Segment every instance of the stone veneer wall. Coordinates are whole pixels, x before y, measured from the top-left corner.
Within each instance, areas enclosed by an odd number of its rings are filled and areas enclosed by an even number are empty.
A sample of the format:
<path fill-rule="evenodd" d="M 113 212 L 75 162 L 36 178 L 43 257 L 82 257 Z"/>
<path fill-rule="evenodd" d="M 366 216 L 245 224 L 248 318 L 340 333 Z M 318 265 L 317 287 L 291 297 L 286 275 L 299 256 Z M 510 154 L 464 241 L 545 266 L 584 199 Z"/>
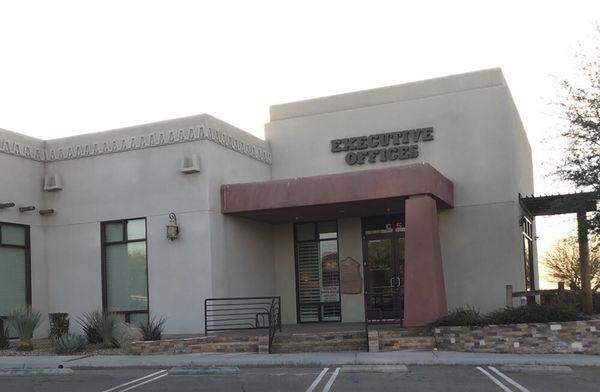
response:
<path fill-rule="evenodd" d="M 600 319 L 592 319 L 594 320 L 550 323 L 495 325 L 480 327 L 439 327 L 434 329 L 434 335 L 438 349 L 453 351 L 516 353 L 573 353 L 600 354 Z"/>
<path fill-rule="evenodd" d="M 268 353 L 268 335 L 249 335 L 245 336 L 237 335 L 231 336 L 221 335 L 215 336 L 171 339 L 156 341 L 140 341 L 132 343 L 129 350 L 130 354 L 139 355 L 166 354 L 212 353 Z"/>

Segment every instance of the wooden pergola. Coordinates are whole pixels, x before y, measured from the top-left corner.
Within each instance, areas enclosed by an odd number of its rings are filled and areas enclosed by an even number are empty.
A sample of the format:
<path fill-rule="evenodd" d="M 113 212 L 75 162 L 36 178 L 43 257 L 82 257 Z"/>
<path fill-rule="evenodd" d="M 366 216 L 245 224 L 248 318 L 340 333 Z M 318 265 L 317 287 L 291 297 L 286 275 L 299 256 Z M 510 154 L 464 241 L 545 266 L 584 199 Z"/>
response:
<path fill-rule="evenodd" d="M 581 275 L 581 282 L 582 306 L 584 314 L 591 315 L 593 311 L 592 300 L 591 281 L 588 238 L 588 224 L 586 214 L 588 212 L 597 210 L 597 203 L 600 198 L 600 192 L 582 192 L 578 193 L 523 197 L 519 194 L 519 201 L 523 209 L 532 217 L 539 216 L 564 214 L 573 213 L 577 214 L 579 252 Z"/>

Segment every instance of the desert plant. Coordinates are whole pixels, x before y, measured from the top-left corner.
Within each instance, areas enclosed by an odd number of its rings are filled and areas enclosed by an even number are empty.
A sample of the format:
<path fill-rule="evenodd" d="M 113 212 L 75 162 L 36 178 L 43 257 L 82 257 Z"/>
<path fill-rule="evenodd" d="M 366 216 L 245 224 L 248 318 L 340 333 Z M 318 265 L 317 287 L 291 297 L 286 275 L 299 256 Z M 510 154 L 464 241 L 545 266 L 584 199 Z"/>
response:
<path fill-rule="evenodd" d="M 29 306 L 26 306 L 14 309 L 8 314 L 8 322 L 17 333 L 20 339 L 18 350 L 23 351 L 29 351 L 33 349 L 32 340 L 34 331 L 39 325 L 41 321 L 42 315 L 39 311 L 33 309 Z"/>
<path fill-rule="evenodd" d="M 153 317 L 146 322 L 140 322 L 139 327 L 142 333 L 143 339 L 145 341 L 153 341 L 162 339 L 162 332 L 164 328 L 166 321 L 164 317 L 158 318 Z"/>
<path fill-rule="evenodd" d="M 94 344 L 101 343 L 106 347 L 117 347 L 118 344 L 114 338 L 114 333 L 117 322 L 117 318 L 116 314 L 104 311 L 97 310 L 92 312 L 83 314 L 83 315 L 78 321 L 82 328 L 89 344 Z"/>
<path fill-rule="evenodd" d="M 435 321 L 430 325 L 431 327 L 448 326 L 479 326 L 484 324 L 484 319 L 478 310 L 468 305 L 465 307 L 460 307 L 450 311 L 447 315 L 440 318 Z"/>
<path fill-rule="evenodd" d="M 93 344 L 102 343 L 102 338 L 98 331 L 99 330 L 98 326 L 100 318 L 102 317 L 100 311 L 92 311 L 94 312 L 84 313 L 81 318 L 78 319 L 78 322 L 82 328 L 88 343 Z"/>
<path fill-rule="evenodd" d="M 3 327 L 3 324 L 0 319 L 0 350 L 7 348 L 10 346 L 8 327 Z"/>
<path fill-rule="evenodd" d="M 512 308 L 508 308 L 488 313 L 485 317 L 485 324 L 505 324 L 528 323 L 536 323 L 557 322 L 581 320 L 583 317 L 578 311 L 575 306 L 558 302 L 541 305 L 535 303 L 524 306 Z"/>
<path fill-rule="evenodd" d="M 68 334 L 70 321 L 67 313 L 49 313 L 49 322 L 50 326 L 49 337 L 52 341 L 54 341 L 64 335 Z"/>
<path fill-rule="evenodd" d="M 54 349 L 57 354 L 69 354 L 74 353 L 80 351 L 85 348 L 86 344 L 86 338 L 81 335 L 66 333 L 55 339 L 54 344 Z"/>

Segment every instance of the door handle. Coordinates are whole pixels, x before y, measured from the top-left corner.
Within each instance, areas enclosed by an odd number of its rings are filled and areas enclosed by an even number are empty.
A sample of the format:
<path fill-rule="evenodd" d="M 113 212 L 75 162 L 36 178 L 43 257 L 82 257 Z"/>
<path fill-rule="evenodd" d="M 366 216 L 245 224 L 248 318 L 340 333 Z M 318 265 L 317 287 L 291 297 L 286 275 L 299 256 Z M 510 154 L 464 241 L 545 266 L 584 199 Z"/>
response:
<path fill-rule="evenodd" d="M 397 279 L 397 284 L 393 287 L 399 288 L 401 284 L 401 281 L 399 277 L 395 277 L 394 279 Z"/>
<path fill-rule="evenodd" d="M 396 287 L 393 282 L 394 282 L 395 277 L 391 277 L 390 280 L 390 286 L 391 288 Z"/>

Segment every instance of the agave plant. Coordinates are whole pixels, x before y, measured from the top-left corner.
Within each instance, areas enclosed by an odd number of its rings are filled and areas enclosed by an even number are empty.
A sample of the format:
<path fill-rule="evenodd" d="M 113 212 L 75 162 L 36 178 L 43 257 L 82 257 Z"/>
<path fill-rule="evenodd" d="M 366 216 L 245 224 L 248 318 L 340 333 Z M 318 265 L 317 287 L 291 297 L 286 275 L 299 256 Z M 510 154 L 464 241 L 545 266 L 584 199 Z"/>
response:
<path fill-rule="evenodd" d="M 7 328 L 2 327 L 2 323 L 0 319 L 0 350 L 7 348 L 10 346 L 9 334 L 8 327 L 5 327 Z"/>
<path fill-rule="evenodd" d="M 33 309 L 29 306 L 26 306 L 18 308 L 11 311 L 8 316 L 8 321 L 10 325 L 17 333 L 20 339 L 20 343 L 17 349 L 21 351 L 29 351 L 33 349 L 32 341 L 34 332 L 41 322 L 42 314 L 38 311 Z"/>
<path fill-rule="evenodd" d="M 162 333 L 166 320 L 164 317 L 158 318 L 153 317 L 146 322 L 140 322 L 139 327 L 142 333 L 144 341 L 148 341 L 161 340 L 162 338 Z"/>
<path fill-rule="evenodd" d="M 87 340 L 90 344 L 102 343 L 104 347 L 116 347 L 118 344 L 114 337 L 115 328 L 117 324 L 117 318 L 116 314 L 104 311 L 97 310 L 89 313 L 85 313 L 78 321 L 82 328 L 86 336 Z"/>
<path fill-rule="evenodd" d="M 82 350 L 86 345 L 86 339 L 84 336 L 73 334 L 68 333 L 59 337 L 54 340 L 54 346 L 56 354 L 69 354 L 77 352 Z"/>

